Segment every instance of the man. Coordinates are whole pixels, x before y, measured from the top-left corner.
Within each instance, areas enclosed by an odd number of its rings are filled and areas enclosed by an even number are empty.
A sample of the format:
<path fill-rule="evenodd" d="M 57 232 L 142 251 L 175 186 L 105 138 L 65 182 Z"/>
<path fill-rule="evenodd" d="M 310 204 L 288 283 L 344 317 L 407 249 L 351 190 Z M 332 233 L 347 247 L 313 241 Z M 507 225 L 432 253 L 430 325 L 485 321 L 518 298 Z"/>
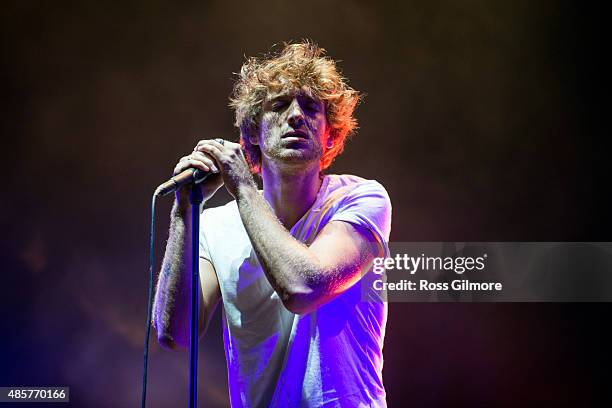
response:
<path fill-rule="evenodd" d="M 334 61 L 324 56 L 324 50 L 309 42 L 287 45 L 277 56 L 261 59 L 249 58 L 242 68 L 231 102 L 240 132 L 240 144 L 219 140 L 201 140 L 190 154 L 180 159 L 174 170 L 175 174 L 191 167 L 215 173 L 201 185 L 206 202 L 223 184 L 235 199 L 224 206 L 204 210 L 201 215 L 200 280 L 201 285 L 200 334 L 204 332 L 219 300 L 223 305 L 223 329 L 231 405 L 237 407 L 293 406 L 310 407 L 386 407 L 382 375 L 382 355 L 387 309 L 381 294 L 371 284 L 376 277 L 370 270 L 374 258 L 388 254 L 387 242 L 390 230 L 391 207 L 387 193 L 379 183 L 354 176 L 321 174 L 342 150 L 347 137 L 357 125 L 352 113 L 360 96 L 339 74 Z M 171 217 L 171 229 L 155 297 L 154 322 L 160 343 L 168 348 L 186 348 L 189 343 L 189 296 L 191 217 L 187 190 L 178 191 Z M 263 191 L 258 191 L 252 173 L 261 175 Z"/>

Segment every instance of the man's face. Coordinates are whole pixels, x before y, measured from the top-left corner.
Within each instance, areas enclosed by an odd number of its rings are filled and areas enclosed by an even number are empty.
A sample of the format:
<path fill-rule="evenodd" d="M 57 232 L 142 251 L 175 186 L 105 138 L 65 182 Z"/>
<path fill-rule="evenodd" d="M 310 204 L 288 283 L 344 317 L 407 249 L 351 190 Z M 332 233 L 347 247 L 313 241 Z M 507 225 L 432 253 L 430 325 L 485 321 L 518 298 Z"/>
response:
<path fill-rule="evenodd" d="M 303 90 L 292 90 L 269 95 L 263 103 L 258 142 L 262 155 L 262 160 L 266 160 L 289 165 L 301 167 L 319 162 L 326 146 L 328 135 L 328 127 L 324 103 Z"/>

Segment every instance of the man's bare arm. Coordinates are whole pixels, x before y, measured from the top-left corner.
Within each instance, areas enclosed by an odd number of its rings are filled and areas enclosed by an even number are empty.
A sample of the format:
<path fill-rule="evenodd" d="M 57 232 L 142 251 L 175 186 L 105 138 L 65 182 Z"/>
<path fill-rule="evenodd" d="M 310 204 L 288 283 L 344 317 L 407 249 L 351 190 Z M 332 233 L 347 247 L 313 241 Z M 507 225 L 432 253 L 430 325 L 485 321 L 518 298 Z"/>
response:
<path fill-rule="evenodd" d="M 191 230 L 192 222 L 191 207 L 189 203 L 189 192 L 187 188 L 182 188 L 177 192 L 176 199 L 172 210 L 169 237 L 156 290 L 153 313 L 153 324 L 156 329 L 159 343 L 168 348 L 185 348 L 189 346 L 190 332 L 190 312 L 192 261 Z M 221 295 L 218 281 L 212 264 L 207 260 L 200 258 L 199 265 L 201 292 L 199 315 L 199 331 L 200 335 L 204 334 Z M 199 152 L 195 152 L 180 159 L 174 170 L 175 175 L 190 167 L 201 169 L 207 171 L 218 172 L 212 161 Z M 223 182 L 219 174 L 215 174 L 200 185 L 205 202 L 222 186 Z"/>
<path fill-rule="evenodd" d="M 236 199 L 243 223 L 269 281 L 289 311 L 298 314 L 303 314 L 314 310 L 340 294 L 355 283 L 369 268 L 374 257 L 378 256 L 382 250 L 369 230 L 340 221 L 333 221 L 326 225 L 309 247 L 294 238 L 279 221 L 261 194 L 252 185 L 246 184 L 237 189 Z"/>
<path fill-rule="evenodd" d="M 213 140 L 203 140 L 198 143 L 197 150 L 205 152 L 221 166 L 225 186 L 236 200 L 243 224 L 268 280 L 289 311 L 299 314 L 308 313 L 342 293 L 359 279 L 362 273 L 367 271 L 374 257 L 382 252 L 382 248 L 368 229 L 359 227 L 340 221 L 333 221 L 324 227 L 315 240 L 309 247 L 295 239 L 276 217 L 273 211 L 257 189 L 239 144 L 227 142 L 223 145 Z"/>
<path fill-rule="evenodd" d="M 181 214 L 175 204 L 172 213 L 169 237 L 156 290 L 154 305 L 153 324 L 156 329 L 159 341 L 164 347 L 172 349 L 183 349 L 189 347 L 190 331 L 191 270 L 191 215 Z M 199 334 L 203 335 L 220 298 L 219 286 L 213 266 L 208 260 L 200 258 L 199 267 L 201 291 L 199 314 Z"/>

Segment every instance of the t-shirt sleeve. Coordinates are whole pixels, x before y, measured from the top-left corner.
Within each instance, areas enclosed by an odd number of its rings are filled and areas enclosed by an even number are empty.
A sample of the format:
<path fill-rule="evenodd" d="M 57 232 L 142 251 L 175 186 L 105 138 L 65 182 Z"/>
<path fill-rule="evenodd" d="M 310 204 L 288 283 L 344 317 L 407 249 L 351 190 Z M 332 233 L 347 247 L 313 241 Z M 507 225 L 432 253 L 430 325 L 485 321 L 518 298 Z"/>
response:
<path fill-rule="evenodd" d="M 366 228 L 371 231 L 374 237 L 383 248 L 385 257 L 389 256 L 388 242 L 391 226 L 391 215 L 392 209 L 390 200 L 386 190 L 381 184 L 375 181 L 368 181 L 362 183 L 347 193 L 340 201 L 337 209 L 329 221 L 344 221 L 360 227 Z"/>
<path fill-rule="evenodd" d="M 208 221 L 209 219 L 208 215 L 208 210 L 204 210 L 200 217 L 200 221 L 199 244 L 199 257 L 205 259 L 206 259 L 212 263 L 212 261 L 204 228 L 201 227 L 204 225 L 208 225 Z"/>

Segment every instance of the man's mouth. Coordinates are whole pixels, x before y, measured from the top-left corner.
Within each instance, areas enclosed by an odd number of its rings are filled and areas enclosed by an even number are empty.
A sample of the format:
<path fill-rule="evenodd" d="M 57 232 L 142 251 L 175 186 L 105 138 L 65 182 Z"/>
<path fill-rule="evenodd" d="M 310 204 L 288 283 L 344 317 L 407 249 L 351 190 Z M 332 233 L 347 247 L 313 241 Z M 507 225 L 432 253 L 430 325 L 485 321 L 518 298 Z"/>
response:
<path fill-rule="evenodd" d="M 303 139 L 307 140 L 308 138 L 306 132 L 297 130 L 299 131 L 292 131 L 287 133 L 282 136 L 282 139 L 292 138 Z"/>

